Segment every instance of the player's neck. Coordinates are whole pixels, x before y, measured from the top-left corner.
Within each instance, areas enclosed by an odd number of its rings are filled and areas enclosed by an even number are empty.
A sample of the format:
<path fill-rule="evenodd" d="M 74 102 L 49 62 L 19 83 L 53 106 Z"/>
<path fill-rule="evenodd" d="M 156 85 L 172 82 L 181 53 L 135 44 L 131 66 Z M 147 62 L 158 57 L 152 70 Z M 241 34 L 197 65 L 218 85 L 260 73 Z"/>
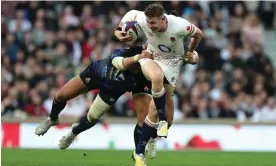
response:
<path fill-rule="evenodd" d="M 166 21 L 165 19 L 165 24 L 164 27 L 159 31 L 162 32 L 166 32 L 168 27 L 168 20 L 166 16 L 165 17 Z"/>

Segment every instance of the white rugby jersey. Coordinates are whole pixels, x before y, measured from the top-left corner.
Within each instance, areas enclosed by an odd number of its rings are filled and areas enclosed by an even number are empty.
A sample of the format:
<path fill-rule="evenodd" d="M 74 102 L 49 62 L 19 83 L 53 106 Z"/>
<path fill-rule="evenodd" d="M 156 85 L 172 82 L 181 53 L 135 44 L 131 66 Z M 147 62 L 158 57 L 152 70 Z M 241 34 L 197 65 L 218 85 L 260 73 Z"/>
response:
<path fill-rule="evenodd" d="M 185 53 L 183 40 L 185 36 L 190 36 L 194 35 L 195 31 L 195 26 L 187 21 L 187 20 L 180 17 L 177 17 L 173 15 L 169 15 L 165 14 L 168 21 L 168 26 L 166 32 L 159 32 L 153 33 L 150 28 L 148 28 L 144 12 L 135 10 L 131 10 L 123 17 L 122 22 L 131 21 L 135 21 L 139 24 L 143 31 L 148 41 L 148 48 L 153 54 L 155 59 L 163 63 L 172 67 L 176 67 L 181 65 L 182 63 L 184 52 Z"/>
<path fill-rule="evenodd" d="M 167 30 L 164 32 L 157 32 L 153 33 L 150 28 L 148 28 L 146 20 L 146 16 L 143 11 L 131 10 L 123 17 L 121 22 L 125 23 L 127 21 L 136 21 L 142 29 L 148 41 L 148 48 L 153 54 L 154 58 L 162 68 L 167 79 L 171 79 L 173 80 L 168 80 L 174 87 L 178 78 L 175 74 L 169 78 L 170 73 L 174 72 L 179 73 L 179 69 L 183 62 L 183 56 L 185 51 L 184 48 L 184 37 L 188 36 L 192 36 L 196 33 L 195 26 L 189 22 L 185 19 L 173 15 L 169 15 L 165 14 L 168 22 Z"/>

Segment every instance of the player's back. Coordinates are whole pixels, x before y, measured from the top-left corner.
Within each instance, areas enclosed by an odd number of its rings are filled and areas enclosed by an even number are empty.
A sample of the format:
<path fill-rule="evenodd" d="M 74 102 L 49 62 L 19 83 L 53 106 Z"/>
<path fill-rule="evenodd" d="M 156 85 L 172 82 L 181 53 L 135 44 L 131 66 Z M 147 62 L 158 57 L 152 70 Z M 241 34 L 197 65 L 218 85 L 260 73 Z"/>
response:
<path fill-rule="evenodd" d="M 125 71 L 121 71 L 114 67 L 112 63 L 112 59 L 116 57 L 129 57 L 141 53 L 142 49 L 143 48 L 132 48 L 131 50 L 126 48 L 119 49 L 115 49 L 110 57 L 100 60 L 93 62 L 90 66 L 91 70 L 97 74 L 101 79 L 104 85 L 104 87 L 113 89 L 117 91 L 131 91 L 134 87 L 135 89 L 136 83 L 140 80 L 137 80 L 137 76 L 136 74 L 132 72 L 127 70 Z"/>

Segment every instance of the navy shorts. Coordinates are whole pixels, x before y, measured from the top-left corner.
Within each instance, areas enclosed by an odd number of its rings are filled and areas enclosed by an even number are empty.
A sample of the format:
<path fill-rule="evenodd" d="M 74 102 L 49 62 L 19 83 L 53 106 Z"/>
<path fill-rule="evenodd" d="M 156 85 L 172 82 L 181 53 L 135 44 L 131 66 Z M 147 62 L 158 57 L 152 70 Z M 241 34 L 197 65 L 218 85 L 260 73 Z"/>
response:
<path fill-rule="evenodd" d="M 115 91 L 110 88 L 104 87 L 104 83 L 105 83 L 98 74 L 97 74 L 95 69 L 94 68 L 94 64 L 92 63 L 83 71 L 79 74 L 80 77 L 83 82 L 86 86 L 89 91 L 96 89 L 100 89 L 99 94 L 103 101 L 110 105 L 113 105 L 121 95 L 125 93 L 126 92 L 123 92 Z"/>

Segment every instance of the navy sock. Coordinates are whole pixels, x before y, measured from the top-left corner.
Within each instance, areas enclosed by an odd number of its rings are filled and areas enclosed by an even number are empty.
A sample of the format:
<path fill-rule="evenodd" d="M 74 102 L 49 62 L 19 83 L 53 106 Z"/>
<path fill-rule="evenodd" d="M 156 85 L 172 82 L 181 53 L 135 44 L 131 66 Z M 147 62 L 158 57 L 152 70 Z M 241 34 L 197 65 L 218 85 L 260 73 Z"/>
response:
<path fill-rule="evenodd" d="M 142 129 L 142 133 L 140 138 L 139 141 L 139 142 L 136 149 L 136 154 L 144 154 L 145 150 L 145 148 L 148 142 L 152 136 L 155 131 L 156 133 L 156 130 L 157 124 L 154 124 L 148 121 L 147 118 L 146 118 L 143 125 Z"/>
<path fill-rule="evenodd" d="M 56 121 L 58 118 L 59 113 L 65 108 L 67 102 L 60 102 L 55 99 L 54 99 L 52 103 L 52 108 L 50 114 L 50 118 L 52 121 Z"/>
<path fill-rule="evenodd" d="M 155 93 L 157 92 L 152 92 L 152 96 L 154 100 L 155 105 L 156 107 L 159 119 L 160 122 L 162 120 L 167 121 L 166 114 L 165 115 L 165 111 L 166 95 L 165 90 L 163 87 L 162 91 Z"/>
<path fill-rule="evenodd" d="M 142 127 L 137 124 L 139 123 L 137 123 L 134 130 L 134 139 L 135 147 L 136 149 L 140 138 L 142 134 Z"/>
<path fill-rule="evenodd" d="M 99 120 L 96 120 L 92 122 L 89 121 L 87 117 L 88 116 L 85 116 L 81 118 L 78 125 L 73 128 L 72 130 L 73 134 L 76 134 L 77 135 L 82 132 L 89 129 L 95 125 L 98 121 Z"/>

